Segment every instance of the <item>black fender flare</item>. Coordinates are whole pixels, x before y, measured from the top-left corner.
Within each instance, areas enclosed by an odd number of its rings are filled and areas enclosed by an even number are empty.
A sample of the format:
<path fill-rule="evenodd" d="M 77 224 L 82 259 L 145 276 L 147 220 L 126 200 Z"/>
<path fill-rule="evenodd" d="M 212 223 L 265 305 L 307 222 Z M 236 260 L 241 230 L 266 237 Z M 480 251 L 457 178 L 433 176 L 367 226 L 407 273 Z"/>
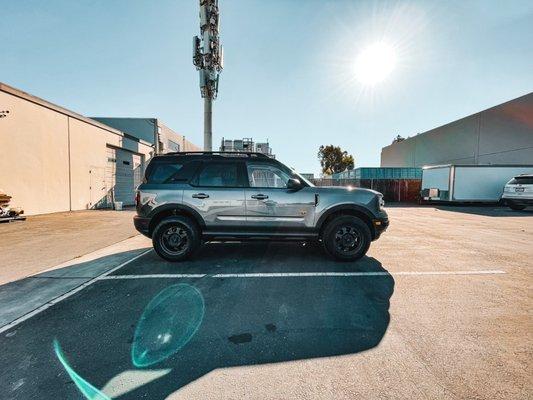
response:
<path fill-rule="evenodd" d="M 153 220 L 157 215 L 171 211 L 177 211 L 178 214 L 181 211 L 192 216 L 200 228 L 205 228 L 205 221 L 202 217 L 197 211 L 190 207 L 182 204 L 172 203 L 168 203 L 162 205 L 155 208 L 149 213 L 147 217 Z M 150 225 L 152 229 L 153 228 L 151 223 Z"/>
<path fill-rule="evenodd" d="M 316 224 L 316 230 L 320 233 L 324 225 L 324 224 L 330 216 L 336 213 L 344 211 L 354 211 L 361 214 L 365 215 L 367 217 L 367 221 L 364 221 L 368 224 L 373 236 L 374 236 L 374 227 L 372 221 L 376 218 L 369 209 L 364 206 L 352 203 L 348 203 L 346 204 L 340 204 L 335 206 L 328 209 L 321 215 Z"/>

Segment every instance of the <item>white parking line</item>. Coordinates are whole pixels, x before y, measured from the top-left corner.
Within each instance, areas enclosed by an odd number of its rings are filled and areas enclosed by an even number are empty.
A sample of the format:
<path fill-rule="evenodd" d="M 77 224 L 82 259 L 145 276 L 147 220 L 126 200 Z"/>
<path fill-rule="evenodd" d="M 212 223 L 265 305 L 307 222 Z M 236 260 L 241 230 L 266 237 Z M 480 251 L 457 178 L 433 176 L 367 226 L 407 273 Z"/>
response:
<path fill-rule="evenodd" d="M 101 279 L 101 278 L 106 276 L 136 260 L 151 251 L 152 249 L 147 250 L 100 275 L 86 282 L 67 292 L 62 295 L 51 300 L 30 312 L 14 320 L 8 324 L 1 327 L 0 330 L 0 334 L 8 330 L 34 316 L 44 311 L 50 307 L 56 304 L 80 291 Z"/>
<path fill-rule="evenodd" d="M 290 277 L 348 277 L 371 276 L 384 276 L 388 275 L 397 276 L 438 275 L 484 275 L 505 274 L 506 272 L 502 270 L 469 270 L 467 271 L 409 271 L 387 272 L 383 271 L 369 272 L 306 272 L 284 273 L 238 273 L 216 274 L 156 274 L 134 275 L 108 275 L 99 277 L 100 280 L 118 280 L 141 279 L 173 279 L 196 278 L 202 278 L 206 277 L 215 278 L 267 278 Z"/>
<path fill-rule="evenodd" d="M 6 325 L 0 327 L 0 334 L 16 326 L 34 316 L 44 311 L 54 305 L 68 298 L 87 287 L 100 280 L 119 280 L 142 279 L 169 279 L 202 278 L 206 277 L 213 278 L 263 278 L 296 277 L 349 277 L 372 276 L 384 276 L 388 275 L 397 276 L 459 275 L 484 275 L 505 274 L 506 272 L 502 270 L 476 270 L 454 271 L 407 271 L 387 272 L 383 271 L 367 272 L 310 272 L 276 273 L 238 273 L 216 274 L 157 274 L 135 275 L 109 275 L 114 272 L 152 251 L 152 249 L 148 249 L 134 257 L 71 290 L 64 294 L 51 300 L 30 312 L 18 318 Z"/>
<path fill-rule="evenodd" d="M 99 278 L 99 280 L 122 280 L 139 279 L 141 278 L 146 279 L 169 278 L 202 278 L 208 276 L 208 274 L 145 274 L 143 275 L 118 275 L 104 276 Z"/>

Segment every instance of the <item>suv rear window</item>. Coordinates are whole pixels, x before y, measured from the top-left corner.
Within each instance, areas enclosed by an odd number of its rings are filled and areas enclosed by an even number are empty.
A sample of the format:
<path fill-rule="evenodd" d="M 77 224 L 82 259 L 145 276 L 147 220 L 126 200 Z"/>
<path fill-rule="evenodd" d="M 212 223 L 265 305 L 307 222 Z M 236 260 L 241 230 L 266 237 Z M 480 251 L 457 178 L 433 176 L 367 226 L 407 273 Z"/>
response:
<path fill-rule="evenodd" d="M 192 178 L 200 164 L 198 161 L 190 161 L 180 162 L 180 160 L 176 160 L 154 159 L 149 165 L 146 172 L 145 179 L 146 183 L 163 184 L 169 184 L 174 183 L 187 182 Z"/>
<path fill-rule="evenodd" d="M 533 184 L 533 177 L 526 177 L 528 176 L 521 177 L 519 176 L 514 178 L 507 184 L 525 184 L 530 185 L 528 184 Z"/>

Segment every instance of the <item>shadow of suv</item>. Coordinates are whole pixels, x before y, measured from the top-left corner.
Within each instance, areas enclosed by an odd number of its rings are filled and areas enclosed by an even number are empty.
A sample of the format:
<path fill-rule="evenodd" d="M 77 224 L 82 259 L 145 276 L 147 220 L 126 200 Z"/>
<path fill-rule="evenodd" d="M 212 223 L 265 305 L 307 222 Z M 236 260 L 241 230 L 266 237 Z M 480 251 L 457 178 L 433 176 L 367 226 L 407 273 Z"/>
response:
<path fill-rule="evenodd" d="M 339 260 L 352 261 L 360 258 L 366 254 L 371 241 L 376 240 L 389 224 L 388 216 L 384 210 L 383 196 L 378 192 L 368 189 L 344 187 L 316 187 L 300 175 L 280 162 L 260 153 L 212 152 L 183 152 L 155 156 L 148 165 L 143 182 L 138 188 L 136 195 L 137 214 L 133 219 L 137 230 L 152 239 L 155 251 L 163 258 L 170 261 L 179 261 L 190 257 L 200 246 L 202 241 L 287 240 L 319 240 L 328 254 Z"/>

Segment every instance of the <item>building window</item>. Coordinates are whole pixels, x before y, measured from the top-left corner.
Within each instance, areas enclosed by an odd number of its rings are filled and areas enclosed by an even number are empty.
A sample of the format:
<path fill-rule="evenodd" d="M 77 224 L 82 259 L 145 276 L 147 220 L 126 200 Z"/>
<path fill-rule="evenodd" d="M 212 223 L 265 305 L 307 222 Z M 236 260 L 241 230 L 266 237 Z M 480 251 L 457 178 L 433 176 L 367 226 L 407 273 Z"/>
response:
<path fill-rule="evenodd" d="M 171 151 L 175 152 L 179 152 L 180 150 L 180 144 L 175 142 L 171 140 L 168 140 L 168 149 Z"/>

